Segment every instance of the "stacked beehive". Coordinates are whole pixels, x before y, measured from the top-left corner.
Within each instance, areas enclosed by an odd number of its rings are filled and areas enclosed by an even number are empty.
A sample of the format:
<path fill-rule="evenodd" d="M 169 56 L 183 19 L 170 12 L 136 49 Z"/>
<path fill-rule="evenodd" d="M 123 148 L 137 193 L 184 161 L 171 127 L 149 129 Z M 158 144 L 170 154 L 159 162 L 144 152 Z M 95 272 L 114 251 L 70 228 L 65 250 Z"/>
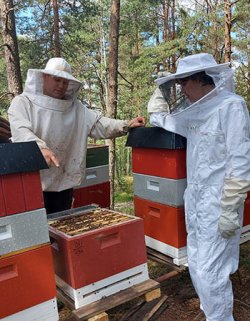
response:
<path fill-rule="evenodd" d="M 73 194 L 74 198 L 73 206 L 74 208 L 83 206 L 94 203 L 104 208 L 110 208 L 110 192 L 109 169 L 109 149 L 107 145 L 99 145 L 91 144 L 88 145 L 86 162 L 86 173 L 84 181 L 81 185 L 76 187 Z"/>
<path fill-rule="evenodd" d="M 43 207 L 43 198 L 40 179 L 39 170 L 47 167 L 38 147 L 35 142 L 26 143 L 0 144 L 0 291 L 1 295 L 0 304 L 0 319 L 3 321 L 54 321 L 59 320 L 56 301 L 56 291 L 51 246 L 49 242 L 48 227 L 46 213 Z"/>
<path fill-rule="evenodd" d="M 183 201 L 183 193 L 186 186 L 186 142 L 184 138 L 180 136 L 156 127 L 152 128 L 137 128 L 130 132 L 127 142 L 127 146 L 132 146 L 132 163 L 134 182 L 134 199 L 135 215 L 142 217 L 144 221 L 145 237 L 147 246 L 173 258 L 173 262 L 178 265 L 187 263 L 186 250 L 186 234 Z M 250 238 L 250 192 L 244 206 L 244 211 L 243 232 L 241 238 L 241 243 L 248 241 Z"/>
<path fill-rule="evenodd" d="M 57 283 L 58 287 L 74 301 L 75 308 L 81 307 L 105 297 L 142 282 L 148 279 L 147 261 L 142 219 L 105 209 L 94 209 L 80 212 L 59 218 L 49 220 L 49 231 L 52 245 L 55 271 Z"/>
<path fill-rule="evenodd" d="M 145 238 L 147 246 L 173 258 L 175 263 L 179 265 L 186 262 L 186 234 L 184 213 L 183 194 L 186 187 L 186 142 L 184 138 L 180 136 L 166 131 L 160 128 L 138 128 L 130 132 L 127 142 L 127 146 L 132 146 L 132 163 L 134 183 L 134 201 L 135 215 L 144 219 Z"/>

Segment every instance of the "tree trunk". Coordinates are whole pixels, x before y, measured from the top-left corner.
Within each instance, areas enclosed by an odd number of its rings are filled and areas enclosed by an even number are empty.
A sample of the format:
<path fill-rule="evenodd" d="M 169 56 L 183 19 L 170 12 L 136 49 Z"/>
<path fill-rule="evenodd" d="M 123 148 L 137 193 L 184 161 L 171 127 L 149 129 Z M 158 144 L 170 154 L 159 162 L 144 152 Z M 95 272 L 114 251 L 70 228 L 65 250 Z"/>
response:
<path fill-rule="evenodd" d="M 12 0 L 0 0 L 0 9 L 2 25 L 2 35 L 3 39 L 4 53 L 6 64 L 6 68 L 8 85 L 8 89 L 11 95 L 10 100 L 15 96 L 19 94 L 23 91 L 22 86 L 21 72 L 20 68 L 19 53 L 17 39 L 15 23 L 14 6 Z"/>
<path fill-rule="evenodd" d="M 56 57 L 60 57 L 61 55 L 60 44 L 59 27 L 59 18 L 58 5 L 57 0 L 53 0 L 52 2 L 53 4 L 54 22 L 54 28 L 55 46 L 55 55 Z"/>
<path fill-rule="evenodd" d="M 230 62 L 231 60 L 231 34 L 232 20 L 231 5 L 231 1 L 229 0 L 225 0 L 225 62 Z"/>
<path fill-rule="evenodd" d="M 169 19 L 169 1 L 163 0 L 162 3 L 162 25 L 163 41 L 166 42 L 169 40 L 169 27 L 168 23 Z"/>
<path fill-rule="evenodd" d="M 120 0 L 112 0 L 111 9 L 110 23 L 109 44 L 108 72 L 107 93 L 107 116 L 112 118 L 116 118 L 117 110 L 117 96 L 118 86 L 117 82 L 118 74 L 118 52 L 119 34 L 120 12 Z M 111 198 L 110 207 L 114 209 L 114 188 L 115 166 L 115 139 L 111 139 L 113 140 L 108 140 L 109 146 L 109 162 L 110 166 Z"/>

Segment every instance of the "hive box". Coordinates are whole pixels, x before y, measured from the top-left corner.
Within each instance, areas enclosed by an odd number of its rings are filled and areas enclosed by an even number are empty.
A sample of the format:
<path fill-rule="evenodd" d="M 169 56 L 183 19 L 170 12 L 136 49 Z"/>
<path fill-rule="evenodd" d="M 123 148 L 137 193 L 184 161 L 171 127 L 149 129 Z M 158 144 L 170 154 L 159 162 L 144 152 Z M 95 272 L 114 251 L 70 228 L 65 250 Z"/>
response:
<path fill-rule="evenodd" d="M 86 163 L 86 167 L 88 168 L 100 166 L 109 164 L 109 147 L 106 145 L 89 144 L 87 150 Z"/>
<path fill-rule="evenodd" d="M 180 148 L 175 150 L 171 149 L 155 148 L 141 148 L 137 147 L 132 149 L 132 167 L 133 173 L 135 173 L 154 176 L 172 179 L 181 179 L 186 178 L 186 150 Z"/>
<path fill-rule="evenodd" d="M 10 256 L 2 257 L 0 261 L 0 291 L 1 295 L 0 318 L 4 318 L 12 315 L 47 301 L 55 298 L 56 294 L 55 280 L 54 276 L 52 255 L 51 254 L 51 245 L 46 245 L 38 248 Z"/>
<path fill-rule="evenodd" d="M 249 192 L 245 201 L 244 206 L 244 207 L 243 226 L 241 238 L 240 243 L 243 243 L 249 240 L 250 240 L 250 192 Z"/>
<path fill-rule="evenodd" d="M 62 290 L 74 300 L 76 308 L 80 307 L 138 283 L 148 279 L 147 262 L 143 228 L 143 221 L 139 218 L 103 209 L 95 210 L 63 218 L 53 221 L 49 221 L 49 232 L 53 249 L 54 265 L 57 278 L 57 283 Z"/>
<path fill-rule="evenodd" d="M 81 188 L 78 188 L 74 189 L 74 191 L 73 198 L 74 196 L 73 207 L 75 208 L 95 203 L 96 204 L 103 208 L 109 208 L 110 206 L 110 181 L 102 183 Z"/>
<path fill-rule="evenodd" d="M 43 207 L 43 198 L 40 177 L 39 170 L 47 168 L 47 165 L 41 153 L 39 148 L 35 142 L 27 142 L 25 143 L 12 143 L 0 144 L 0 217 L 33 210 L 38 209 Z"/>
<path fill-rule="evenodd" d="M 77 186 L 76 189 L 77 189 L 90 186 L 100 184 L 109 181 L 109 166 L 107 165 L 102 165 L 104 166 L 100 166 L 88 168 L 86 170 L 85 178 L 81 185 Z"/>
<path fill-rule="evenodd" d="M 173 207 L 144 199 L 134 196 L 134 207 L 136 216 L 143 218 L 144 222 L 145 238 L 147 246 L 173 258 L 175 263 L 179 266 L 182 262 L 182 258 L 186 258 L 186 239 L 187 235 L 185 225 L 185 216 L 183 207 Z"/>
<path fill-rule="evenodd" d="M 41 303 L 37 305 L 24 310 L 9 316 L 2 319 L 0 320 L 3 321 L 55 321 L 59 320 L 59 317 L 57 307 L 57 302 L 55 297 L 54 299 Z"/>
<path fill-rule="evenodd" d="M 183 199 L 183 195 L 186 188 L 186 179 L 177 179 L 179 180 L 165 178 L 154 176 L 138 174 L 134 173 L 133 175 L 134 191 L 134 195 L 135 195 L 141 198 L 150 200 L 154 202 L 157 202 L 161 204 L 178 207 L 182 207 L 184 203 Z"/>
<path fill-rule="evenodd" d="M 47 222 L 46 212 L 44 208 L 43 208 L 32 211 L 3 217 L 0 220 L 0 256 L 12 253 L 18 251 L 28 249 L 28 248 L 38 246 L 45 243 L 49 243 L 48 225 Z"/>
<path fill-rule="evenodd" d="M 244 208 L 244 215 L 243 226 L 248 226 L 249 224 L 249 230 L 250 228 L 250 193 L 249 191 L 246 201 L 245 199 Z"/>
<path fill-rule="evenodd" d="M 109 169 L 109 148 L 107 145 L 103 145 L 89 144 L 87 149 L 86 164 L 86 171 L 85 178 L 82 183 L 82 184 L 74 188 L 73 194 L 74 200 L 73 204 L 73 208 L 84 206 L 93 203 L 97 204 L 101 207 L 105 207 L 105 208 L 110 206 L 110 192 Z"/>

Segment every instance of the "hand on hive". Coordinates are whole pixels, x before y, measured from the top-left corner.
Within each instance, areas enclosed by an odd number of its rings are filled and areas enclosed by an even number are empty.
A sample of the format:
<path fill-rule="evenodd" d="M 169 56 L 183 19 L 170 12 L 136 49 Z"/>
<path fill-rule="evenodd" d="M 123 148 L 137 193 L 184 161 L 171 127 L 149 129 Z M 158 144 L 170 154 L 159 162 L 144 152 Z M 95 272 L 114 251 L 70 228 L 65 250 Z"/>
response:
<path fill-rule="evenodd" d="M 128 128 L 143 127 L 145 126 L 145 121 L 144 117 L 138 116 L 138 117 L 131 119 L 133 120 L 128 121 Z"/>

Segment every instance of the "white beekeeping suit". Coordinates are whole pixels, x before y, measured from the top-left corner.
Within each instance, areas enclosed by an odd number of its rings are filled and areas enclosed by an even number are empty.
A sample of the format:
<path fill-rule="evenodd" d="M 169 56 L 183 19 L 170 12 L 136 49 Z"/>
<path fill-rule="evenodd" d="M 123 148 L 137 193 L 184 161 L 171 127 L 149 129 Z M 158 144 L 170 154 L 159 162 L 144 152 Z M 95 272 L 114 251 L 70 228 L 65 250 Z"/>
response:
<path fill-rule="evenodd" d="M 195 288 L 200 299 L 202 308 L 208 321 L 233 321 L 233 292 L 229 276 L 237 270 L 239 259 L 239 244 L 242 227 L 244 201 L 250 188 L 250 130 L 249 113 L 243 98 L 233 93 L 233 73 L 227 64 L 217 64 L 211 55 L 203 53 L 186 57 L 180 60 L 176 73 L 156 80 L 158 86 L 176 79 L 183 79 L 202 71 L 212 78 L 215 85 L 211 91 L 197 101 L 193 102 L 187 100 L 172 110 L 158 87 L 148 104 L 148 110 L 151 124 L 179 134 L 187 138 L 187 188 L 184 195 L 186 223 L 188 235 L 187 241 L 188 263 L 190 274 Z"/>
<path fill-rule="evenodd" d="M 29 141 L 36 141 L 40 148 L 47 148 L 54 151 L 60 161 L 60 168 L 52 166 L 48 169 L 41 171 L 42 185 L 43 191 L 62 191 L 76 186 L 81 183 L 85 176 L 87 144 L 88 137 L 101 138 L 110 138 L 125 135 L 128 121 L 122 120 L 118 120 L 104 117 L 98 112 L 89 109 L 86 103 L 82 103 L 78 98 L 78 94 L 82 86 L 81 82 L 71 75 L 71 66 L 62 58 L 55 57 L 50 59 L 44 69 L 29 69 L 27 75 L 24 92 L 13 99 L 8 112 L 12 135 L 12 142 Z M 43 89 L 44 83 L 43 74 L 47 74 L 56 77 L 64 78 L 69 81 L 65 95 L 65 99 L 57 99 L 44 94 Z"/>

